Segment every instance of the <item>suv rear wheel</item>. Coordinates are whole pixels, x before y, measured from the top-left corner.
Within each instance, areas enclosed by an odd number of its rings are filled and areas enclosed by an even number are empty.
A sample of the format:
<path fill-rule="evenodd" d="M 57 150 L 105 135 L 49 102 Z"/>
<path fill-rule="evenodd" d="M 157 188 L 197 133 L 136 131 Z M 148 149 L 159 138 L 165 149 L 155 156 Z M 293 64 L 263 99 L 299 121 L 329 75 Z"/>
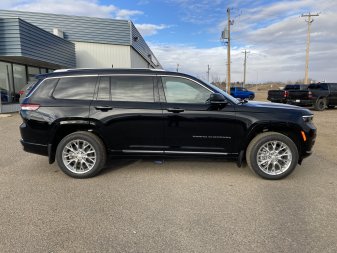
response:
<path fill-rule="evenodd" d="M 322 111 L 326 108 L 327 102 L 326 103 L 326 98 L 321 98 L 317 99 L 314 105 L 314 109 L 318 111 Z"/>
<path fill-rule="evenodd" d="M 248 146 L 246 154 L 246 159 L 249 167 L 257 174 L 263 178 L 268 179 L 281 179 L 289 175 L 293 171 L 296 166 L 298 162 L 298 152 L 297 148 L 295 144 L 291 139 L 284 135 L 279 133 L 273 132 L 267 132 L 258 135 L 252 140 Z"/>
<path fill-rule="evenodd" d="M 87 178 L 95 176 L 102 169 L 105 164 L 106 160 L 106 151 L 104 145 L 101 140 L 95 135 L 88 132 L 80 131 L 68 135 L 63 138 L 57 147 L 56 154 L 56 159 L 61 170 L 66 174 L 72 177 L 77 178 Z"/>

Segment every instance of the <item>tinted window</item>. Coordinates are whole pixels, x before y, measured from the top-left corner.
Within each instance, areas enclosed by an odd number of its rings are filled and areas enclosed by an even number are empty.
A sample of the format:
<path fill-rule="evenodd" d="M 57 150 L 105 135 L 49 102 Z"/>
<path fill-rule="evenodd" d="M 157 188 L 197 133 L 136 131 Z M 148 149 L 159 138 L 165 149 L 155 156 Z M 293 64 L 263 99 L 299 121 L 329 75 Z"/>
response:
<path fill-rule="evenodd" d="M 308 88 L 310 89 L 323 90 L 328 90 L 328 87 L 326 83 L 322 83 L 324 84 L 310 84 Z"/>
<path fill-rule="evenodd" d="M 98 77 L 63 77 L 65 78 L 60 78 L 58 83 L 53 94 L 54 97 L 58 99 L 68 99 L 87 100 L 91 100 L 93 97 L 93 95 L 97 78 Z"/>
<path fill-rule="evenodd" d="M 37 82 L 32 82 L 28 83 L 26 87 L 27 87 L 26 91 L 29 93 L 34 90 L 32 89 L 36 84 L 38 87 L 34 93 L 33 92 L 32 97 L 37 98 L 37 97 L 42 98 L 50 97 L 51 94 L 54 88 L 58 81 L 58 79 L 53 79 L 40 80 Z M 42 82 L 41 84 L 39 83 Z"/>
<path fill-rule="evenodd" d="M 139 76 L 135 77 L 129 76 L 113 76 L 110 81 L 111 85 L 111 101 L 120 101 L 143 102 L 154 102 L 154 94 L 153 77 L 145 77 Z"/>
<path fill-rule="evenodd" d="M 206 103 L 207 99 L 209 99 L 210 95 L 212 92 L 207 89 L 199 84 L 190 80 L 181 78 L 171 77 L 162 77 L 163 84 L 166 100 L 169 103 L 189 103 L 202 104 Z"/>
<path fill-rule="evenodd" d="M 97 96 L 97 100 L 110 100 L 110 77 L 106 77 L 108 76 L 104 77 L 100 77 L 98 92 Z"/>

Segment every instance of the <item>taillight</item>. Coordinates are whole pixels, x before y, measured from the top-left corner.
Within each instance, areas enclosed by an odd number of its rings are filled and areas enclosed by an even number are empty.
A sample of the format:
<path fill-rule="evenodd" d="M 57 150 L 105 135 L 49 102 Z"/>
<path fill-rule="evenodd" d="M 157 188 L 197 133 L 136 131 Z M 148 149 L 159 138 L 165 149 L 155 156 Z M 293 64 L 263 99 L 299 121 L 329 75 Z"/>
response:
<path fill-rule="evenodd" d="M 287 98 L 289 94 L 289 92 L 288 91 L 284 91 L 284 97 Z"/>
<path fill-rule="evenodd" d="M 24 90 L 22 90 L 18 91 L 19 96 L 20 95 L 23 95 L 24 94 Z"/>
<path fill-rule="evenodd" d="M 21 104 L 20 107 L 21 105 L 21 110 L 34 111 L 38 110 L 40 106 L 39 104 Z"/>
<path fill-rule="evenodd" d="M 308 98 L 312 98 L 313 96 L 312 97 L 312 92 L 310 90 L 308 93 Z"/>

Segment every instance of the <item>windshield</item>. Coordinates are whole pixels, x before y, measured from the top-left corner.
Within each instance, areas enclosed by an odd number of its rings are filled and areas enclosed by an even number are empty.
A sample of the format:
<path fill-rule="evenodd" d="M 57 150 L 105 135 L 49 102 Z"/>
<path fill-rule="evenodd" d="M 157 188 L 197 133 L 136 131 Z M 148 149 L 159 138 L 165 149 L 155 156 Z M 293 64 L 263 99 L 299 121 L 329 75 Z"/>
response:
<path fill-rule="evenodd" d="M 230 95 L 226 92 L 214 85 L 209 83 L 206 83 L 216 91 L 221 94 L 225 96 L 227 100 L 228 100 L 236 104 L 239 104 L 240 102 L 240 101 Z"/>

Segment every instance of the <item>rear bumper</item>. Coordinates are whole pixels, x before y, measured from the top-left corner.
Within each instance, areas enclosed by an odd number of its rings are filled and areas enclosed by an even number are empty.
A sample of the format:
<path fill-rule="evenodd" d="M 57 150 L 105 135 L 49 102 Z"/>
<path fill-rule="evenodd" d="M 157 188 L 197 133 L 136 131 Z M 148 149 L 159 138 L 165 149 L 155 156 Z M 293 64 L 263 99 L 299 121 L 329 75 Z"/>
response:
<path fill-rule="evenodd" d="M 312 106 L 313 104 L 313 100 L 303 99 L 304 100 L 300 99 L 288 99 L 287 103 L 289 104 L 303 106 Z"/>
<path fill-rule="evenodd" d="M 38 144 L 34 143 L 26 142 L 25 141 L 21 139 L 20 141 L 23 147 L 23 150 L 30 153 L 39 154 L 39 155 L 48 156 L 48 146 L 46 145 Z"/>

